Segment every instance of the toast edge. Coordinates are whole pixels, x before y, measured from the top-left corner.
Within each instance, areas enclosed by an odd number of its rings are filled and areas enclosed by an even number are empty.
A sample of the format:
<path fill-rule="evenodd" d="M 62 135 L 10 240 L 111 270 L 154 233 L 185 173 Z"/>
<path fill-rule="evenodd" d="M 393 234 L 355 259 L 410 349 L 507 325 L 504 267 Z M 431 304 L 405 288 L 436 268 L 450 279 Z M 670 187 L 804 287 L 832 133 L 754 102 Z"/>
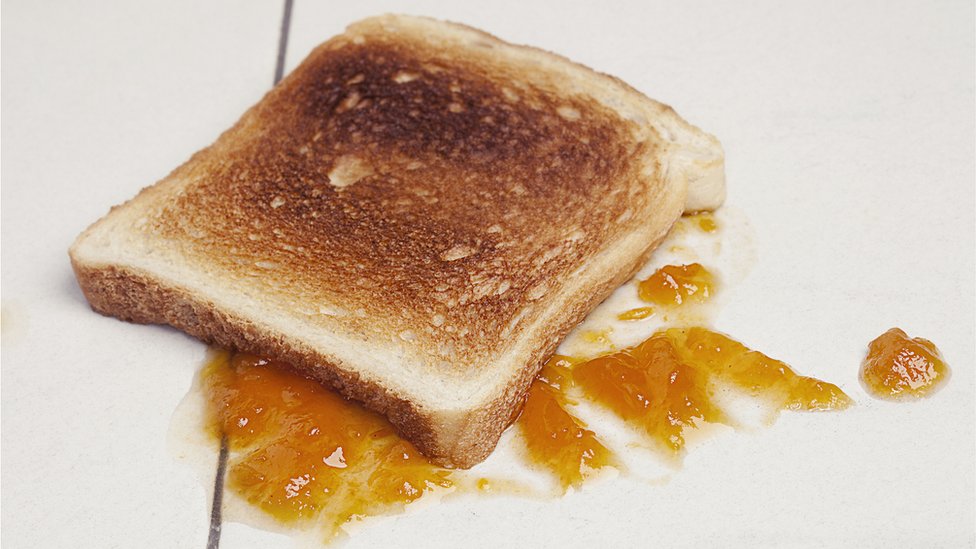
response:
<path fill-rule="evenodd" d="M 134 269 L 112 265 L 87 266 L 73 254 L 69 253 L 75 276 L 83 293 L 94 311 L 104 315 L 139 324 L 167 324 L 187 333 L 203 342 L 278 358 L 291 365 L 302 374 L 332 387 L 346 397 L 363 402 L 368 408 L 384 414 L 404 437 L 416 444 L 421 451 L 442 465 L 453 466 L 449 450 L 438 436 L 437 424 L 448 418 L 438 418 L 425 412 L 413 403 L 396 395 L 352 371 L 341 367 L 315 351 L 282 335 L 266 333 L 240 318 L 225 313 L 180 288 L 163 283 Z"/>
<path fill-rule="evenodd" d="M 180 288 L 162 283 L 137 270 L 114 265 L 86 265 L 76 257 L 74 247 L 68 252 L 75 276 L 83 293 L 93 310 L 101 314 L 140 324 L 168 324 L 205 342 L 278 358 L 291 365 L 301 374 L 333 388 L 345 397 L 362 403 L 369 409 L 385 415 L 401 436 L 407 439 L 436 464 L 451 468 L 469 468 L 484 460 L 494 449 L 503 432 L 517 419 L 528 388 L 543 363 L 555 350 L 565 335 L 597 305 L 634 274 L 657 246 L 663 236 L 650 243 L 627 269 L 623 269 L 571 305 L 561 323 L 544 335 L 546 344 L 537 346 L 525 368 L 505 386 L 503 390 L 484 406 L 471 413 L 429 411 L 349 369 L 308 347 L 285 336 L 263 332 L 244 320 L 223 312 Z"/>

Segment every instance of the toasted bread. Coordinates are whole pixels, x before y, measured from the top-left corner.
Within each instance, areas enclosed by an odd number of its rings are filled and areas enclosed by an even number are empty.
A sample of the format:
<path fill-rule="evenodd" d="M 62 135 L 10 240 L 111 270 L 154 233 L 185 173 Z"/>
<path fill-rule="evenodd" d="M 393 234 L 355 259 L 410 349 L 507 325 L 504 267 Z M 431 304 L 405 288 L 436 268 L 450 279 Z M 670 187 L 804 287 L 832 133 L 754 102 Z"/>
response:
<path fill-rule="evenodd" d="M 486 458 L 518 411 L 530 381 L 567 332 L 639 267 L 683 211 L 715 208 L 724 198 L 723 152 L 717 140 L 618 80 L 541 50 L 509 44 L 470 27 L 418 17 L 384 16 L 360 21 L 321 46 L 212 145 L 87 229 L 72 246 L 69 254 L 80 286 L 95 311 L 133 322 L 170 324 L 205 341 L 279 358 L 382 414 L 426 455 L 442 465 L 467 468 Z"/>

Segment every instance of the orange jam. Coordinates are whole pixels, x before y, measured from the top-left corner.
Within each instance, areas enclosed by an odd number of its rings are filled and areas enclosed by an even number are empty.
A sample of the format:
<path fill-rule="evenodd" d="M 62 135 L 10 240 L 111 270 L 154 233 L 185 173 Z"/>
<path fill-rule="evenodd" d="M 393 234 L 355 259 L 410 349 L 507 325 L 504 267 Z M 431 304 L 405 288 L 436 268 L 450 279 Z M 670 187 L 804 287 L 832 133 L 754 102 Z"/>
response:
<path fill-rule="evenodd" d="M 641 320 L 651 317 L 654 313 L 654 309 L 650 307 L 642 307 L 631 309 L 619 314 L 617 318 L 624 321 Z"/>
<path fill-rule="evenodd" d="M 640 282 L 638 287 L 639 297 L 644 301 L 659 305 L 676 306 L 691 302 L 703 303 L 712 296 L 715 283 L 713 275 L 699 263 L 693 263 L 686 265 L 666 265 L 658 270 L 645 280 Z"/>
<path fill-rule="evenodd" d="M 713 233 L 717 231 L 718 225 L 712 213 L 708 212 L 701 212 L 684 216 L 690 221 L 695 224 L 698 228 L 707 233 Z"/>
<path fill-rule="evenodd" d="M 854 403 L 836 384 L 797 374 L 789 365 L 753 350 L 725 335 L 703 328 L 669 329 L 666 333 L 672 341 L 679 356 L 685 361 L 704 371 L 717 380 L 759 397 L 780 409 L 799 411 L 824 411 L 845 409 Z"/>
<path fill-rule="evenodd" d="M 943 359 L 939 350 L 932 342 L 922 338 L 909 338 L 905 332 L 897 328 L 892 328 L 871 342 L 868 353 L 860 368 L 860 377 L 862 384 L 870 394 L 878 398 L 900 400 L 925 397 L 935 392 L 943 386 L 950 376 L 950 369 Z"/>
<path fill-rule="evenodd" d="M 570 486 L 578 487 L 586 477 L 594 471 L 611 464 L 611 452 L 598 441 L 593 431 L 587 429 L 585 424 L 565 410 L 567 403 L 566 390 L 571 382 L 568 368 L 571 363 L 568 357 L 557 356 L 551 357 L 530 387 L 525 405 L 518 422 L 521 428 L 530 458 L 556 475 L 564 489 Z"/>
<path fill-rule="evenodd" d="M 705 375 L 679 359 L 671 342 L 665 335 L 660 333 L 634 347 L 593 359 L 577 366 L 573 372 L 574 379 L 583 389 L 588 397 L 606 406 L 625 420 L 639 425 L 656 441 L 675 452 L 684 446 L 683 430 L 698 421 L 721 422 L 724 414 L 711 402 Z"/>
<path fill-rule="evenodd" d="M 433 465 L 408 442 L 397 436 L 384 418 L 342 398 L 319 384 L 282 369 L 282 365 L 250 355 L 222 353 L 207 365 L 200 376 L 215 435 L 225 435 L 231 454 L 228 464 L 227 487 L 281 522 L 324 525 L 331 536 L 351 518 L 396 510 L 434 489 L 452 487 L 449 471 Z"/>
<path fill-rule="evenodd" d="M 578 364 L 573 371 L 573 378 L 589 398 L 608 408 L 625 420 L 642 428 L 653 440 L 676 454 L 684 447 L 684 431 L 701 423 L 728 423 L 726 414 L 712 398 L 714 387 L 719 382 L 747 391 L 780 409 L 801 410 L 829 410 L 846 408 L 853 403 L 836 385 L 796 374 L 788 365 L 750 349 L 724 335 L 702 328 L 661 331 L 639 345 Z"/>

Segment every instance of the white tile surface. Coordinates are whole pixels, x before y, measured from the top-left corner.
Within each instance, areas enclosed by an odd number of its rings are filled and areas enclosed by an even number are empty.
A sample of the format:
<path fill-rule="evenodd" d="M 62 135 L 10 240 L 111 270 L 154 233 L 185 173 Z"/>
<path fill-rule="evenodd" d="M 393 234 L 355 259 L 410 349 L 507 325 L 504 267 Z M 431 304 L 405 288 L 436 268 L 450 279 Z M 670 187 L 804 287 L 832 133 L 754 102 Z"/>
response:
<path fill-rule="evenodd" d="M 972 2 L 825 2 L 783 3 L 625 2 L 608 9 L 595 3 L 453 2 L 299 2 L 294 9 L 287 66 L 292 69 L 311 48 L 359 17 L 389 11 L 427 14 L 480 26 L 508 40 L 539 45 L 620 77 L 721 138 L 728 157 L 729 203 L 749 216 L 758 236 L 759 261 L 749 278 L 730 290 L 718 327 L 806 373 L 837 382 L 860 403 L 854 411 L 832 415 L 786 415 L 774 427 L 754 433 L 721 435 L 699 446 L 667 486 L 648 486 L 627 478 L 597 485 L 561 501 L 457 500 L 381 524 L 356 536 L 346 547 L 641 546 L 763 545 L 810 546 L 972 546 L 974 542 L 974 273 L 974 16 Z M 227 127 L 268 88 L 274 68 L 281 2 L 21 2 L 5 2 L 2 24 L 2 523 L 2 543 L 10 547 L 204 547 L 208 514 L 206 489 L 165 447 L 169 420 L 203 355 L 204 346 L 170 329 L 128 325 L 90 313 L 74 283 L 65 253 L 73 237 L 108 208 L 158 179 Z M 885 404 L 866 397 L 855 377 L 867 341 L 894 325 L 936 341 L 955 371 L 952 381 L 935 399 L 912 405 Z M 225 530 L 224 547 L 289 546 L 281 538 L 234 525 Z"/>
<path fill-rule="evenodd" d="M 203 355 L 203 346 L 173 330 L 126 325 L 91 313 L 74 281 L 65 251 L 74 237 L 112 205 L 124 201 L 168 172 L 214 138 L 267 90 L 273 75 L 281 10 L 279 2 L 23 2 L 3 5 L 2 173 L 3 305 L 2 378 L 2 540 L 4 547 L 204 547 L 208 528 L 207 493 L 191 472 L 175 462 L 165 446 L 170 415 L 186 390 Z"/>

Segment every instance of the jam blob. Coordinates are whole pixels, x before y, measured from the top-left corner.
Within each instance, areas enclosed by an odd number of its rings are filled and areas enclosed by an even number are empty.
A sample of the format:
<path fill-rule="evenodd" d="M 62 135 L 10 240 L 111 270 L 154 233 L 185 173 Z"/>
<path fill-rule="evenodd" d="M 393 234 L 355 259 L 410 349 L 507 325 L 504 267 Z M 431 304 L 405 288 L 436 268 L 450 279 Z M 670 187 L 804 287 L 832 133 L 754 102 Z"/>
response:
<path fill-rule="evenodd" d="M 714 292 L 715 283 L 714 276 L 704 267 L 698 263 L 693 263 L 686 265 L 667 265 L 659 269 L 648 278 L 640 282 L 638 288 L 638 295 L 643 301 L 662 306 L 679 306 L 691 303 L 703 303 L 710 299 Z"/>
<path fill-rule="evenodd" d="M 921 338 L 909 338 L 905 332 L 898 328 L 892 328 L 874 340 L 869 345 L 868 353 L 861 366 L 859 375 L 862 385 L 871 395 L 881 399 L 896 400 L 913 400 L 931 395 L 943 386 L 950 376 L 950 370 L 937 347 L 931 341 Z"/>

